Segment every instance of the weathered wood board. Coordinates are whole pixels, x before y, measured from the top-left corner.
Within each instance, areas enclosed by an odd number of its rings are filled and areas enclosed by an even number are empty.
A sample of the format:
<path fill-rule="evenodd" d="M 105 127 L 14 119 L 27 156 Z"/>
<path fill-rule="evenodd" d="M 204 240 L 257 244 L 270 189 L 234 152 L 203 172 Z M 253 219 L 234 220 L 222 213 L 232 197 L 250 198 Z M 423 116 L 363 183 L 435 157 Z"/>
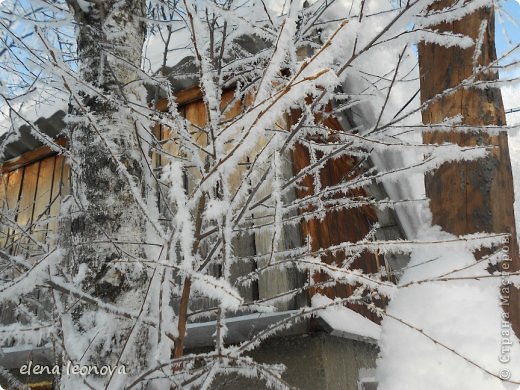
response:
<path fill-rule="evenodd" d="M 433 216 L 433 223 L 442 226 L 444 230 L 457 235 L 484 232 L 509 233 L 511 237 L 509 248 L 512 265 L 509 271 L 520 270 L 520 264 L 513 206 L 514 198 L 513 183 L 507 133 L 503 131 L 498 135 L 491 135 L 477 130 L 473 132 L 430 132 L 423 135 L 424 143 L 455 143 L 461 146 L 492 146 L 488 157 L 476 161 L 447 163 L 425 179 L 426 190 Z M 474 47 L 465 50 L 455 46 L 449 48 L 433 44 L 419 44 L 419 58 L 421 82 L 421 101 L 426 102 L 444 91 L 453 88 L 453 92 L 442 97 L 431 104 L 422 112 L 423 124 L 434 124 L 458 115 L 462 115 L 462 124 L 476 127 L 488 125 L 504 125 L 506 121 L 500 90 L 496 88 L 460 88 L 461 82 L 474 77 Z M 434 27 L 440 31 L 448 31 L 477 39 L 482 20 L 488 22 L 477 64 L 485 66 L 496 60 L 494 17 L 494 12 L 492 8 L 482 8 L 458 21 Z M 516 334 L 520 336 L 520 295 L 516 288 L 510 297 L 509 311 Z M 498 75 L 492 71 L 475 75 L 475 81 L 497 80 Z M 443 0 L 435 3 L 434 9 L 440 9 L 453 4 L 453 0 Z"/>

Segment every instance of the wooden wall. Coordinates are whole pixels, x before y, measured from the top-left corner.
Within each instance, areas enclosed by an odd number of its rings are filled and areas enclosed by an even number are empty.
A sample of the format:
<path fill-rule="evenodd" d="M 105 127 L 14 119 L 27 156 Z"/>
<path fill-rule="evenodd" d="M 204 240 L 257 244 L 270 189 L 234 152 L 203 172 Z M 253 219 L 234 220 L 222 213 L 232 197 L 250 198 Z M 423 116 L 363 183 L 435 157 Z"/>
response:
<path fill-rule="evenodd" d="M 290 266 L 283 271 L 273 271 L 269 270 L 261 274 L 258 280 L 247 286 L 243 285 L 238 286 L 240 292 L 245 301 L 249 302 L 259 299 L 268 299 L 276 296 L 281 293 L 301 287 L 306 279 L 295 267 Z M 231 265 L 231 283 L 238 278 L 266 265 L 263 261 L 253 259 L 254 255 L 270 253 L 272 237 L 267 234 L 252 233 L 242 235 L 236 238 L 232 244 L 236 255 L 240 260 Z M 205 147 L 208 141 L 205 133 L 199 130 L 207 124 L 207 110 L 202 100 L 198 89 L 184 91 L 177 99 L 179 106 L 179 113 L 191 123 L 190 130 L 192 136 L 200 146 Z M 153 157 L 156 170 L 168 162 L 168 155 L 177 156 L 182 156 L 182 151 L 179 147 L 180 143 L 174 132 L 163 126 L 156 126 L 155 135 L 164 142 L 163 148 L 167 155 Z M 224 120 L 233 118 L 242 111 L 243 107 L 247 102 L 233 102 L 234 90 L 228 90 L 222 95 L 221 109 L 227 111 Z M 277 250 L 281 250 L 301 245 L 300 229 L 289 228 L 284 231 Z M 239 186 L 242 174 L 245 172 L 248 162 L 254 160 L 256 155 L 254 150 L 247 160 L 243 161 L 237 166 L 235 174 L 230 178 L 229 190 L 232 194 Z M 200 178 L 200 173 L 195 169 L 189 169 L 186 176 L 184 185 L 189 193 Z M 300 305 L 302 298 L 301 293 L 293 298 L 275 305 L 281 310 L 294 309 Z M 197 297 L 190 302 L 192 311 L 211 306 L 211 302 L 201 297 Z M 264 210 L 252 213 L 252 218 L 263 218 L 273 210 Z M 292 173 L 292 161 L 288 154 L 285 162 L 288 178 Z M 221 271 L 219 266 L 213 266 L 209 271 L 214 275 L 219 275 Z M 166 110 L 168 105 L 163 100 L 159 105 L 159 109 Z M 266 185 L 260 197 L 270 192 L 270 188 Z M 161 211 L 166 209 L 162 198 L 160 204 Z M 260 140 L 256 150 L 260 150 L 264 146 Z"/>
<path fill-rule="evenodd" d="M 56 154 L 45 147 L 36 151 L 28 153 L 5 163 L 1 168 L 0 197 L 0 248 L 12 255 L 38 255 L 54 244 L 61 199 L 69 193 L 69 167 L 65 162 L 65 158 Z"/>
<path fill-rule="evenodd" d="M 502 131 L 496 135 L 484 131 L 460 132 L 455 130 L 451 132 L 428 132 L 423 135 L 423 143 L 440 144 L 448 142 L 464 146 L 485 146 L 491 151 L 486 157 L 472 161 L 458 161 L 446 163 L 425 177 L 426 194 L 430 200 L 433 223 L 441 226 L 445 231 L 457 235 L 470 234 L 480 232 L 509 233 L 511 238 L 505 248 L 509 250 L 509 261 L 502 261 L 500 267 L 503 272 L 512 272 L 520 270 L 520 259 L 514 211 L 514 190 L 507 131 Z M 462 125 L 476 128 L 495 125 L 500 126 L 507 124 L 500 89 L 491 85 L 498 77 L 498 72 L 474 72 L 480 68 L 484 69 L 496 62 L 494 9 L 491 5 L 479 9 L 461 19 L 448 24 L 444 23 L 434 26 L 440 31 L 468 36 L 477 41 L 483 21 L 486 22 L 478 58 L 474 58 L 475 48 L 446 47 L 431 43 L 418 45 L 421 89 L 421 101 L 426 102 L 437 96 L 443 96 L 426 107 L 422 112 L 423 123 L 428 124 L 442 123 L 446 118 L 461 116 Z M 516 335 L 520 337 L 520 288 L 501 286 L 507 293 L 503 297 L 508 303 L 502 308 L 509 313 L 509 318 Z M 473 77 L 479 82 L 490 81 L 490 88 L 475 87 L 456 88 Z M 441 0 L 432 5 L 433 11 L 455 5 L 455 0 Z M 480 251 L 476 257 L 484 256 L 488 252 Z M 446 94 L 449 89 L 453 93 Z"/>
<path fill-rule="evenodd" d="M 45 148 L 6 162 L 1 168 L 2 180 L 0 188 L 0 247 L 12 254 L 38 253 L 41 249 L 36 242 L 53 246 L 61 198 L 69 192 L 69 168 L 62 157 Z M 366 207 L 361 209 L 327 212 L 323 220 L 311 219 L 294 228 L 285 229 L 278 251 L 301 245 L 305 236 L 310 236 L 312 241 L 312 251 L 345 241 L 356 241 L 363 238 L 377 219 L 374 209 Z M 276 270 L 263 273 L 258 281 L 246 287 L 239 288 L 246 301 L 270 298 L 284 292 L 302 287 L 308 277 L 294 267 L 289 267 L 282 271 Z M 244 260 L 232 265 L 232 279 L 266 265 L 253 259 L 255 254 L 270 253 L 272 236 L 256 233 L 242 235 L 233 242 L 236 254 Z M 191 134 L 200 146 L 206 146 L 207 141 L 205 133 L 200 130 L 207 122 L 206 108 L 200 97 L 200 92 L 194 89 L 182 92 L 178 97 L 179 111 L 191 124 Z M 155 136 L 162 141 L 163 154 L 152 153 L 153 167 L 158 174 L 168 160 L 168 156 L 183 156 L 179 141 L 171 130 L 159 125 L 154 128 Z M 295 309 L 317 292 L 333 297 L 345 297 L 352 294 L 352 287 L 343 285 L 330 288 L 315 288 L 277 305 L 282 310 Z M 322 186 L 337 184 L 356 163 L 352 158 L 343 157 L 328 162 L 321 175 Z M 299 171 L 309 164 L 309 156 L 304 146 L 298 145 L 296 152 L 283 156 L 286 173 L 288 177 Z M 352 264 L 352 268 L 361 268 L 368 272 L 377 272 L 379 268 L 378 257 L 363 252 Z M 288 196 L 288 201 L 310 195 L 313 177 L 307 176 L 302 183 L 310 190 L 301 190 Z M 196 169 L 190 169 L 186 176 L 184 186 L 189 191 L 201 175 Z M 341 264 L 346 258 L 343 252 L 323 256 L 324 262 Z M 191 311 L 211 306 L 211 302 L 202 298 L 195 299 Z M 236 103 L 227 111 L 227 118 L 232 118 L 242 110 L 242 103 Z M 231 186 L 238 186 L 240 176 L 248 161 L 243 161 L 244 165 L 237 167 L 236 180 L 231 180 Z M 169 219 L 164 197 L 160 195 L 159 203 L 164 219 Z M 233 91 L 227 91 L 222 97 L 222 106 L 228 105 L 233 97 Z M 314 278 L 315 284 L 327 283 L 327 278 L 322 274 Z M 329 119 L 325 125 L 339 129 L 339 122 Z M 166 101 L 160 101 L 158 109 L 167 110 Z M 298 113 L 294 113 L 288 119 L 289 123 L 297 120 Z M 363 307 L 357 307 L 364 315 L 371 316 Z M 221 271 L 215 266 L 210 272 L 217 275 Z M 253 217 L 265 217 L 260 211 Z M 354 195 L 366 195 L 362 192 Z M 253 151 L 251 162 L 255 157 Z"/>
<path fill-rule="evenodd" d="M 310 250 L 315 251 L 337 245 L 343 242 L 355 242 L 364 239 L 378 219 L 375 208 L 368 206 L 348 209 L 342 209 L 326 208 L 323 219 L 314 218 L 302 222 L 303 235 L 310 238 L 311 242 Z M 321 188 L 338 185 L 348 177 L 350 181 L 363 172 L 355 158 L 343 156 L 335 159 L 328 160 L 320 172 L 319 178 Z M 378 273 L 381 265 L 378 256 L 364 251 L 354 256 L 343 251 L 331 252 L 326 252 L 320 257 L 325 264 L 333 264 L 340 267 L 347 264 L 350 269 L 361 269 L 367 273 Z M 315 287 L 309 291 L 309 296 L 319 293 L 332 298 L 346 298 L 353 294 L 355 286 L 338 283 L 330 287 L 331 278 L 324 274 L 319 274 L 314 276 Z M 293 163 L 294 175 L 311 164 L 309 151 L 303 143 L 297 143 L 293 153 Z M 301 184 L 301 189 L 297 191 L 297 197 L 302 198 L 314 194 L 314 175 L 306 175 Z M 348 306 L 374 321 L 378 321 L 377 317 L 368 311 L 364 305 L 350 304 Z M 322 124 L 332 130 L 342 130 L 341 124 L 331 116 L 321 122 Z M 356 189 L 348 192 L 346 196 L 351 197 L 365 197 L 369 194 L 363 189 Z M 293 111 L 290 119 L 291 123 L 297 123 L 301 114 L 299 111 Z M 313 210 L 304 209 L 300 212 L 308 212 Z M 333 197 L 338 199 L 338 194 Z"/>

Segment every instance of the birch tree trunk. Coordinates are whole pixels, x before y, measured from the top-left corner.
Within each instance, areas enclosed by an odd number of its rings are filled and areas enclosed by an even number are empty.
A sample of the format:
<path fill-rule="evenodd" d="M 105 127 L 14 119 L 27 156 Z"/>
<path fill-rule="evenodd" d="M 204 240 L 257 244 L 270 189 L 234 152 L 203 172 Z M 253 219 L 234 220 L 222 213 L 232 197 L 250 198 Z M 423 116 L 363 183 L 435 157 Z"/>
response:
<path fill-rule="evenodd" d="M 513 204 L 514 200 L 513 183 L 507 133 L 503 131 L 493 136 L 481 131 L 476 130 L 471 132 L 430 132 L 423 135 L 424 143 L 438 143 L 449 142 L 464 146 L 484 145 L 492 147 L 488 157 L 472 162 L 447 163 L 425 178 L 426 192 L 429 198 L 434 224 L 438 224 L 446 231 L 458 235 L 482 232 L 510 233 L 511 237 L 508 246 L 510 259 L 502 262 L 502 269 L 508 272 L 519 269 L 519 260 Z M 419 59 L 421 82 L 421 101 L 425 102 L 448 89 L 456 87 L 476 73 L 476 80 L 495 80 L 499 76 L 494 72 L 478 72 L 474 66 L 474 53 L 478 54 L 477 65 L 486 66 L 496 59 L 494 13 L 493 7 L 485 7 L 457 21 L 438 25 L 435 29 L 469 36 L 479 44 L 479 33 L 482 28 L 481 47 L 471 47 L 467 49 L 456 47 L 448 48 L 433 44 L 419 44 Z M 505 125 L 506 121 L 500 89 L 494 88 L 480 89 L 474 88 L 460 88 L 429 105 L 422 114 L 424 124 L 436 124 L 447 118 L 462 115 L 462 124 L 470 126 Z M 510 316 L 510 320 L 517 335 L 520 335 L 520 304 L 518 290 L 506 287 L 501 290 L 505 302 L 504 309 Z M 435 3 L 431 11 L 439 10 L 454 4 L 454 0 L 443 0 Z"/>
<path fill-rule="evenodd" d="M 70 256 L 71 268 L 84 291 L 105 302 L 116 305 L 123 302 L 125 310 L 139 310 L 144 300 L 144 290 L 148 277 L 146 271 L 135 261 L 143 257 L 142 246 L 137 244 L 144 241 L 144 225 L 145 217 L 136 200 L 143 192 L 143 163 L 138 141 L 136 126 L 125 106 L 128 101 L 139 101 L 139 90 L 131 85 L 138 84 L 142 50 L 145 37 L 145 26 L 140 17 L 145 16 L 145 0 L 110 0 L 89 2 L 70 0 L 69 5 L 73 10 L 77 25 L 77 40 L 81 79 L 98 89 L 98 93 L 89 90 L 73 91 L 73 106 L 79 122 L 69 124 L 71 153 L 74 159 L 72 179 L 72 191 L 76 205 L 71 224 L 72 246 Z M 90 349 L 102 348 L 96 355 L 106 356 L 107 361 L 100 364 L 114 364 L 122 353 L 125 341 L 132 333 L 130 321 L 118 319 L 105 327 L 106 333 Z M 86 304 L 77 308 L 74 314 L 77 328 L 81 331 L 87 331 L 107 319 L 99 319 L 97 314 L 87 317 L 91 308 Z M 138 351 L 131 351 L 137 361 L 146 353 L 146 336 L 139 332 Z M 74 95 L 82 97 L 75 100 Z"/>

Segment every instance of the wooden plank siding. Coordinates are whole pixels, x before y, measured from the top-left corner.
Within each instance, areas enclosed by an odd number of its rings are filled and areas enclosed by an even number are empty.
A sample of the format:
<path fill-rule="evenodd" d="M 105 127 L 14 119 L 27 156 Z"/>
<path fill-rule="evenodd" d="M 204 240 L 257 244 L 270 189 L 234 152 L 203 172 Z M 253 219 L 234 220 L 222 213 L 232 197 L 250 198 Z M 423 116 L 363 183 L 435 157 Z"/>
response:
<path fill-rule="evenodd" d="M 16 165 L 10 160 L 2 166 L 2 179 L 0 195 L 0 248 L 10 255 L 22 255 L 31 257 L 42 253 L 41 245 L 46 246 L 52 243 L 53 235 L 57 228 L 56 219 L 59 215 L 60 203 L 61 198 L 69 193 L 69 170 L 64 157 L 53 154 L 49 155 L 46 150 L 30 152 L 28 157 L 23 155 L 16 159 Z M 34 154 L 44 157 L 40 160 L 34 160 Z"/>
<path fill-rule="evenodd" d="M 20 256 L 33 262 L 55 245 L 53 235 L 57 230 L 57 224 L 56 219 L 59 214 L 61 198 L 68 193 L 69 174 L 67 169 L 63 169 L 65 158 L 49 152 L 48 147 L 29 152 L 0 166 L 2 173 L 0 187 L 0 250 L 6 254 Z M 35 304 L 28 304 L 35 312 L 38 318 L 42 320 L 48 318 L 49 312 L 47 308 L 51 307 L 51 303 L 37 290 L 30 293 Z M 0 308 L 0 323 L 8 324 L 21 320 L 14 304 L 2 304 Z M 3 273 L 4 277 L 16 278 L 19 274 L 17 267 L 11 267 Z"/>
<path fill-rule="evenodd" d="M 207 123 L 208 115 L 206 106 L 202 100 L 199 89 L 192 89 L 177 95 L 177 102 L 181 104 L 178 108 L 179 113 L 189 121 L 188 130 L 198 146 L 204 149 L 208 144 L 208 137 L 203 128 Z M 243 234 L 239 239 L 235 239 L 232 245 L 237 256 L 245 260 L 231 264 L 231 282 L 233 282 L 240 276 L 255 270 L 256 264 L 246 257 L 256 255 L 254 235 Z M 175 132 L 163 126 L 159 126 L 156 132 L 159 136 L 165 153 L 157 158 L 157 169 L 165 165 L 173 156 L 184 157 L 180 141 L 176 136 Z M 228 120 L 239 114 L 242 110 L 242 105 L 239 101 L 233 103 L 234 91 L 230 90 L 224 92 L 221 101 L 221 109 L 225 112 L 223 120 Z M 187 169 L 184 185 L 189 194 L 202 177 L 197 167 Z M 259 298 L 257 282 L 253 282 L 250 286 L 240 286 L 239 291 L 247 303 Z M 195 311 L 215 306 L 215 302 L 203 297 L 194 296 L 190 302 L 190 310 Z M 240 182 L 240 178 L 245 169 L 245 165 L 239 165 L 234 176 L 230 180 L 229 184 L 231 193 L 237 188 Z M 215 276 L 220 276 L 222 268 L 218 265 L 211 265 L 209 272 Z M 159 109 L 167 110 L 168 105 L 162 99 L 158 105 Z M 160 203 L 160 209 L 165 209 L 164 199 Z M 204 157 L 201 150 L 200 157 Z"/>
<path fill-rule="evenodd" d="M 6 180 L 6 190 L 5 205 L 2 211 L 2 226 L 6 226 L 7 236 L 3 248 L 10 253 L 14 252 L 13 248 L 16 243 L 16 240 L 18 236 L 16 226 L 16 219 L 19 208 L 19 201 L 23 176 L 23 168 L 19 168 L 11 172 L 5 174 Z"/>
<path fill-rule="evenodd" d="M 345 242 L 353 242 L 364 239 L 378 219 L 374 207 L 365 206 L 351 209 L 327 210 L 323 219 L 314 218 L 302 221 L 303 236 L 310 238 L 310 250 L 315 251 Z M 353 158 L 346 156 L 328 160 L 321 171 L 319 177 L 321 188 L 337 185 L 347 177 L 353 178 L 362 173 L 361 169 L 357 167 L 357 161 Z M 380 270 L 379 257 L 365 251 L 354 257 L 349 256 L 342 251 L 332 253 L 327 253 L 322 256 L 322 261 L 327 264 L 335 264 L 340 266 L 346 261 L 350 263 L 350 269 L 361 269 L 367 273 L 375 273 Z M 343 284 L 337 284 L 332 287 L 319 287 L 330 282 L 330 278 L 324 274 L 314 275 L 313 282 L 317 286 L 309 291 L 309 297 L 317 293 L 323 294 L 331 298 L 345 298 L 352 295 L 354 287 Z M 301 143 L 297 143 L 293 152 L 293 167 L 295 175 L 311 164 L 309 149 Z M 301 199 L 314 193 L 315 184 L 313 175 L 306 175 L 303 179 L 300 187 L 297 191 L 297 197 Z M 375 322 L 379 322 L 378 318 L 363 305 L 355 305 L 349 304 L 348 306 Z M 341 124 L 332 117 L 327 117 L 321 124 L 331 129 L 342 130 Z M 349 191 L 346 196 L 353 197 L 367 196 L 366 190 L 361 189 Z M 295 110 L 291 113 L 290 124 L 297 124 L 302 112 Z M 301 213 L 312 211 L 304 208 Z M 346 195 L 335 195 L 334 198 L 342 197 Z M 323 156 L 316 156 L 317 160 Z"/>
<path fill-rule="evenodd" d="M 62 197 L 69 194 L 70 169 L 63 156 L 58 155 L 45 147 L 4 163 L 0 168 L 2 183 L 0 190 L 0 206 L 2 222 L 0 226 L 0 247 L 12 254 L 28 253 L 37 249 L 31 239 L 23 235 L 21 229 L 25 229 L 36 241 L 53 246 L 58 225 L 57 221 Z M 311 238 L 311 251 L 348 241 L 356 241 L 365 237 L 378 218 L 373 208 L 365 207 L 356 209 L 327 211 L 323 220 L 311 219 L 302 223 L 300 227 L 286 228 L 276 251 L 301 246 L 306 235 Z M 282 270 L 272 270 L 262 273 L 258 280 L 239 289 L 246 302 L 258 299 L 268 299 L 290 290 L 303 287 L 308 277 L 294 267 L 287 267 Z M 271 253 L 272 237 L 267 233 L 251 233 L 242 235 L 234 240 L 233 245 L 236 255 L 243 260 L 231 265 L 232 282 L 237 278 L 267 264 L 253 260 L 254 255 Z M 200 147 L 208 146 L 207 136 L 203 129 L 207 122 L 207 109 L 201 98 L 200 90 L 196 88 L 177 94 L 178 111 L 190 122 L 189 131 Z M 152 131 L 162 146 L 164 152 L 152 151 L 152 167 L 159 177 L 161 168 L 172 158 L 184 156 L 181 143 L 174 132 L 162 125 L 156 125 Z M 348 156 L 328 161 L 320 176 L 322 186 L 337 185 L 348 172 L 352 171 L 357 162 Z M 324 288 L 317 287 L 288 301 L 276 305 L 281 310 L 295 309 L 317 292 L 332 297 L 349 297 L 353 291 L 352 286 L 338 285 Z M 284 173 L 288 178 L 310 164 L 309 153 L 304 145 L 297 144 L 295 151 L 283 156 Z M 229 90 L 222 95 L 222 107 L 226 108 L 225 119 L 231 119 L 242 111 L 248 100 L 232 103 L 235 91 Z M 378 257 L 362 252 L 351 264 L 351 268 L 358 268 L 370 273 L 379 271 Z M 254 160 L 255 154 L 263 145 L 260 139 L 257 149 L 251 153 L 248 160 L 237 166 L 236 174 L 228 182 L 231 193 L 237 188 L 249 162 Z M 312 194 L 313 176 L 303 178 L 302 186 L 307 187 L 287 195 L 286 203 Z M 202 176 L 196 168 L 190 168 L 185 179 L 184 186 L 189 192 Z M 211 307 L 215 304 L 204 297 L 195 297 L 189 308 L 193 311 Z M 323 256 L 323 262 L 340 264 L 348 258 L 344 252 Z M 285 118 L 280 118 L 280 126 L 287 126 L 297 121 L 299 113 L 295 111 Z M 159 195 L 159 208 L 164 219 L 169 218 L 166 212 L 167 205 L 163 195 Z M 333 129 L 342 129 L 338 121 L 328 118 L 323 123 Z M 328 282 L 325 275 L 317 275 L 312 282 L 317 285 Z M 375 321 L 377 319 L 363 307 L 352 307 Z M 165 112 L 169 106 L 165 100 L 160 100 L 156 106 Z M 257 211 L 251 218 L 267 218 L 268 212 Z M 221 271 L 216 265 L 209 271 L 218 276 Z M 349 195 L 365 196 L 365 191 L 359 190 Z M 262 190 L 267 194 L 271 191 L 268 185 Z M 9 218 L 17 222 L 18 227 L 8 222 Z"/>

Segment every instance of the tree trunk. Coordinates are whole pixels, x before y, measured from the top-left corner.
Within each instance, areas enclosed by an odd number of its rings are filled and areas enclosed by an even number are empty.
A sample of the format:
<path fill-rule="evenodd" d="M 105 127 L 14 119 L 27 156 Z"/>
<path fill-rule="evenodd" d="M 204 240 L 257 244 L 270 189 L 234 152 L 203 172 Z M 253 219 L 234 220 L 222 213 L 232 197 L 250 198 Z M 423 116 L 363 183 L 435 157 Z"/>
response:
<path fill-rule="evenodd" d="M 145 26 L 139 18 L 145 16 L 145 0 L 110 0 L 91 2 L 69 0 L 77 25 L 78 52 L 80 63 L 80 76 L 86 85 L 97 87 L 101 94 L 86 88 L 76 94 L 72 91 L 74 112 L 81 121 L 69 124 L 71 153 L 74 160 L 71 184 L 76 205 L 71 223 L 71 238 L 73 245 L 70 256 L 70 266 L 73 275 L 80 276 L 81 288 L 102 301 L 117 305 L 124 301 L 124 309 L 135 312 L 141 307 L 145 295 L 144 288 L 148 278 L 146 272 L 138 262 L 143 256 L 142 245 L 136 245 L 144 240 L 144 216 L 135 199 L 135 194 L 143 194 L 143 157 L 139 147 L 136 127 L 124 102 L 139 101 L 139 91 L 128 86 L 134 81 L 138 81 L 142 50 L 145 37 Z M 132 322 L 116 318 L 102 330 L 107 332 L 96 339 L 89 350 L 108 359 L 101 364 L 115 364 L 132 330 Z M 97 317 L 88 317 L 91 307 L 84 305 L 76 308 L 73 317 L 80 335 L 103 322 Z M 146 354 L 146 338 L 143 331 L 139 330 L 138 351 L 132 350 L 134 357 L 130 365 L 139 364 L 139 359 Z M 83 361 L 88 361 L 88 353 Z"/>
<path fill-rule="evenodd" d="M 438 224 L 446 231 L 458 235 L 483 232 L 510 233 L 509 258 L 501 264 L 504 271 L 519 270 L 519 258 L 513 207 L 514 197 L 512 176 L 507 133 L 503 131 L 492 136 L 482 131 L 475 130 L 471 132 L 428 132 L 422 137 L 425 143 L 439 143 L 449 142 L 464 146 L 484 145 L 493 147 L 487 157 L 476 161 L 447 163 L 425 178 L 426 193 L 429 198 L 434 224 Z M 429 105 L 422 113 L 424 125 L 442 122 L 445 118 L 463 115 L 462 124 L 470 126 L 505 125 L 505 115 L 500 90 L 496 88 L 460 88 Z M 421 83 L 421 101 L 425 102 L 448 89 L 456 87 L 473 75 L 475 46 L 465 49 L 423 43 L 419 45 L 419 60 Z M 477 42 L 482 23 L 487 23 L 477 64 L 486 66 L 496 59 L 494 39 L 495 32 L 493 7 L 482 8 L 458 21 L 437 25 L 435 29 L 469 36 Z M 520 309 L 518 289 L 509 293 L 506 289 L 502 293 L 508 304 L 503 307 L 508 314 L 516 334 L 520 335 Z M 437 10 L 453 5 L 454 0 L 443 0 L 435 3 L 431 10 Z M 494 72 L 477 74 L 476 80 L 495 80 L 499 76 Z"/>

